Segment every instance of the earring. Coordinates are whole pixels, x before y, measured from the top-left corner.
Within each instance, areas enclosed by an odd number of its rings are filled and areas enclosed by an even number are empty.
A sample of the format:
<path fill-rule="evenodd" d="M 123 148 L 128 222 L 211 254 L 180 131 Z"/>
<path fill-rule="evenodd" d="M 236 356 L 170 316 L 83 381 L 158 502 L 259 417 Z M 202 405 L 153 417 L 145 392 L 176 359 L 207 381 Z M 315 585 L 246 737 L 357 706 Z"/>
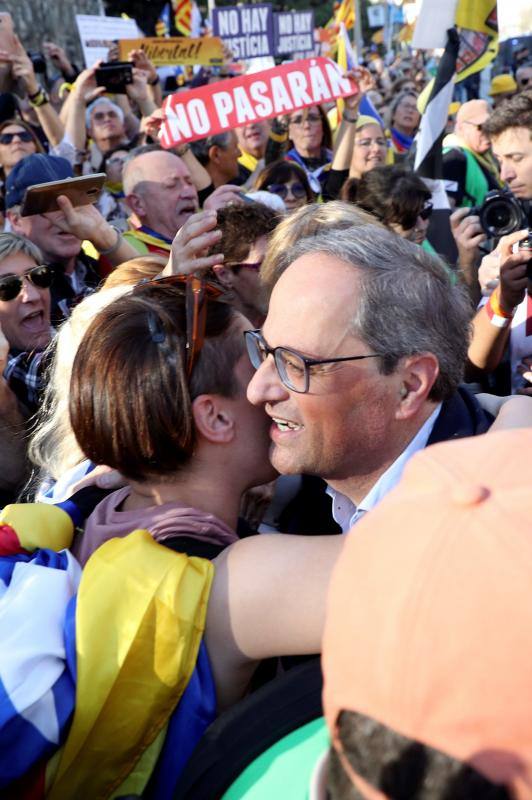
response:
<path fill-rule="evenodd" d="M 401 389 L 400 395 L 401 399 L 405 399 L 407 397 L 408 393 L 408 390 L 404 385 Z"/>

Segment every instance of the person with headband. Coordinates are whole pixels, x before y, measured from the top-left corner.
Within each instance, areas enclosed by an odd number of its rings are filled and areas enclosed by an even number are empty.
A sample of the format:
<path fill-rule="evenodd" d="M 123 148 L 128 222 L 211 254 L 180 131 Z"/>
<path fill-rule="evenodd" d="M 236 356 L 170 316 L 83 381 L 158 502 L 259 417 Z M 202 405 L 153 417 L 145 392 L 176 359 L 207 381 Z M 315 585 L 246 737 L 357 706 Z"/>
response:
<path fill-rule="evenodd" d="M 327 177 L 326 194 L 327 199 L 337 199 L 343 186 L 348 179 L 359 180 L 368 172 L 378 166 L 382 166 L 389 162 L 388 145 L 384 129 L 376 118 L 368 115 L 360 115 L 353 119 L 348 115 L 344 114 L 341 128 L 338 135 L 339 140 L 331 167 Z"/>

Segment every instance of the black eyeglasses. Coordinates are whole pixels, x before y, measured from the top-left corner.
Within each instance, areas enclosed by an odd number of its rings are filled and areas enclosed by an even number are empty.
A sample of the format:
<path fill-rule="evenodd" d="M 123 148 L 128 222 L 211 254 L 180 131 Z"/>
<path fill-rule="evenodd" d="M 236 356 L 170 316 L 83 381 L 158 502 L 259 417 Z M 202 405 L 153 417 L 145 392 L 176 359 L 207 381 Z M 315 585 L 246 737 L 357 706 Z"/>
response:
<path fill-rule="evenodd" d="M 52 285 L 54 276 L 53 271 L 48 265 L 39 265 L 20 276 L 12 275 L 0 278 L 0 301 L 9 301 L 15 299 L 22 290 L 25 278 L 36 287 L 40 289 L 48 289 Z"/>
<path fill-rule="evenodd" d="M 307 195 L 306 190 L 303 184 L 299 182 L 295 182 L 293 183 L 272 183 L 267 187 L 267 191 L 276 195 L 285 200 L 288 195 L 288 191 L 290 190 L 294 198 L 301 199 Z"/>
<path fill-rule="evenodd" d="M 379 358 L 381 354 L 373 354 L 325 359 L 315 359 L 309 358 L 296 351 L 286 347 L 279 347 L 271 348 L 264 339 L 260 330 L 249 330 L 244 333 L 247 350 L 252 366 L 257 370 L 268 356 L 272 355 L 280 379 L 285 387 L 298 393 L 305 393 L 309 392 L 310 376 L 310 370 L 313 366 L 374 358 Z"/>
<path fill-rule="evenodd" d="M 12 133 L 9 132 L 0 134 L 0 144 L 5 145 L 11 144 L 14 138 L 17 137 L 22 142 L 26 142 L 26 143 L 34 141 L 34 139 L 31 133 L 27 131 L 16 132 Z"/>
<path fill-rule="evenodd" d="M 471 125 L 476 128 L 476 129 L 478 132 L 482 132 L 484 123 L 476 123 L 466 120 L 464 120 L 465 123 Z"/>

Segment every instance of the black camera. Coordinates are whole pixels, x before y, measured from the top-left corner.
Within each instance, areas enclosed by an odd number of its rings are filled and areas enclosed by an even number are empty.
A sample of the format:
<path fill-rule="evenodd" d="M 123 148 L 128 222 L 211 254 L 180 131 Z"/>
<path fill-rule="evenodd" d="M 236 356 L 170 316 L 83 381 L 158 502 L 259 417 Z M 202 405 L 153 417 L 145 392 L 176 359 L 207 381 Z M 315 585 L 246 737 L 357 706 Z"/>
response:
<path fill-rule="evenodd" d="M 487 194 L 481 206 L 472 208 L 470 214 L 479 215 L 481 226 L 489 238 L 497 238 L 514 232 L 528 226 L 529 220 L 529 213 L 521 201 L 515 198 L 512 193 L 507 190 L 494 190 Z"/>
<path fill-rule="evenodd" d="M 108 92 L 116 94 L 126 94 L 126 86 L 132 84 L 133 79 L 131 62 L 123 62 L 117 61 L 113 62 L 102 63 L 96 70 L 95 74 L 97 86 L 102 86 L 106 88 Z"/>
<path fill-rule="evenodd" d="M 45 58 L 43 54 L 40 52 L 27 51 L 29 52 L 27 54 L 32 62 L 33 68 L 35 73 L 40 74 L 45 74 L 47 66 Z"/>

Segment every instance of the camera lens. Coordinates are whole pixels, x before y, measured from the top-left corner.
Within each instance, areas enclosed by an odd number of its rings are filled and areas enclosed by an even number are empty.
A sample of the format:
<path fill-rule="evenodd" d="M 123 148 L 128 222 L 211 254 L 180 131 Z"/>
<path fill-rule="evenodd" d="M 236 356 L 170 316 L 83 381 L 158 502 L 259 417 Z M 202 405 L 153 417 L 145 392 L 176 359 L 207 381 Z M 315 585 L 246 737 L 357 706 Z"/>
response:
<path fill-rule="evenodd" d="M 519 208 L 511 201 L 503 197 L 498 197 L 485 204 L 481 210 L 481 224 L 484 230 L 492 237 L 499 237 L 510 233 L 519 229 L 521 222 L 521 214 Z"/>

